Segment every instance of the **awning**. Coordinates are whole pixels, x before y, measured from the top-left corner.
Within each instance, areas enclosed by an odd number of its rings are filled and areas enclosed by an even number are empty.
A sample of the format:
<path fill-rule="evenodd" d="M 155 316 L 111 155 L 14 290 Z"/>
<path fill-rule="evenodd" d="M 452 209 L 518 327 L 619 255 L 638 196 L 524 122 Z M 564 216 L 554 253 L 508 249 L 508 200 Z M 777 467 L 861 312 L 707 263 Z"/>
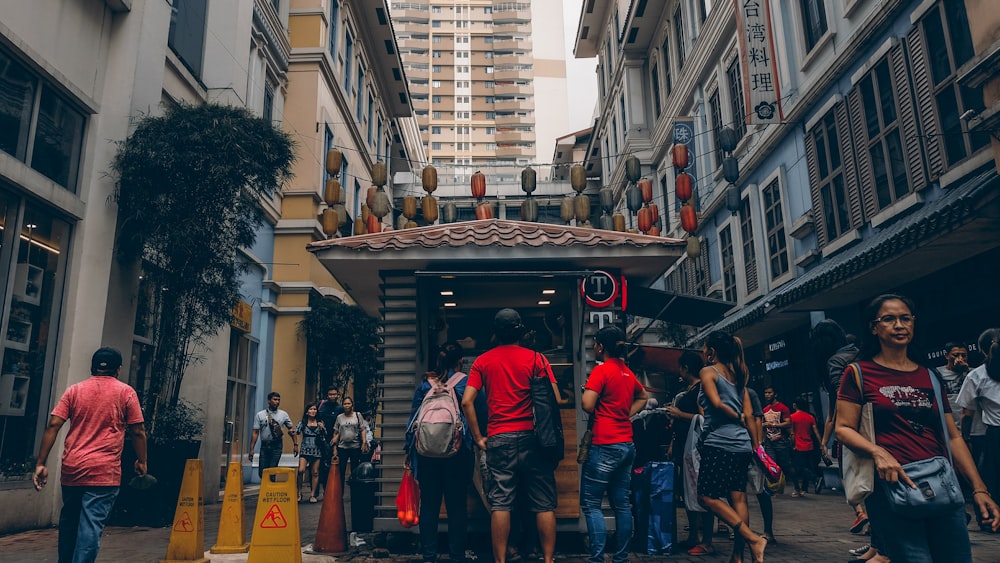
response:
<path fill-rule="evenodd" d="M 677 293 L 650 288 L 636 287 L 629 285 L 628 290 L 626 313 L 657 320 L 698 327 L 719 321 L 735 304 L 731 302 L 710 298 Z"/>

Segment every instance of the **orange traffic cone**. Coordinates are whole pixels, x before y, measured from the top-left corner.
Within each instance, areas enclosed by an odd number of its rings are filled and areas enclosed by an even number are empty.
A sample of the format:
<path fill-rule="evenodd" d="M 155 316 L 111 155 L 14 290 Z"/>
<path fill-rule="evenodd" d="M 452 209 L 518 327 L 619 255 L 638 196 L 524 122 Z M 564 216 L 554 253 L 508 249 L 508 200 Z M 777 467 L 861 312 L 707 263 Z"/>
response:
<path fill-rule="evenodd" d="M 347 533 L 343 501 L 343 494 L 342 485 L 340 481 L 339 460 L 333 459 L 325 488 L 325 492 L 312 552 L 321 553 L 343 553 L 347 551 Z"/>

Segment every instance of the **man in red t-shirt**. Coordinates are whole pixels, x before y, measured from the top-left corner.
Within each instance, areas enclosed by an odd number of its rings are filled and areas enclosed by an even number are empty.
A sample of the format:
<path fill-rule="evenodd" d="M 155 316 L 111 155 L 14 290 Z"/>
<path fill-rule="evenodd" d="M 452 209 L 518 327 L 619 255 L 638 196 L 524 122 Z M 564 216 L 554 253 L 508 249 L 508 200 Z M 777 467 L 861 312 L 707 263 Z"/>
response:
<path fill-rule="evenodd" d="M 788 440 L 788 436 L 790 425 L 790 411 L 788 407 L 779 401 L 775 389 L 771 386 L 764 388 L 764 397 L 766 404 L 763 409 L 763 420 L 762 424 L 765 434 L 763 445 L 766 453 L 782 468 L 787 480 L 795 480 L 795 472 L 791 457 L 791 447 Z"/>
<path fill-rule="evenodd" d="M 553 563 L 556 525 L 554 513 L 557 501 L 553 464 L 543 457 L 533 432 L 534 428 L 529 377 L 544 374 L 551 381 L 556 397 L 561 397 L 550 366 L 545 356 L 517 344 L 524 328 L 518 313 L 512 309 L 501 309 L 494 318 L 494 333 L 500 345 L 479 356 L 472 365 L 462 400 L 462 407 L 476 445 L 485 451 L 487 467 L 490 475 L 487 498 L 491 511 L 491 528 L 494 562 L 505 563 L 507 542 L 510 530 L 510 515 L 517 496 L 523 494 L 527 510 L 535 512 L 540 541 L 546 563 Z M 475 400 L 480 390 L 486 394 L 487 414 L 487 437 L 482 436 L 475 407 Z"/>
<path fill-rule="evenodd" d="M 146 437 L 143 417 L 135 390 L 118 380 L 122 359 L 121 353 L 113 348 L 99 348 L 92 357 L 91 378 L 70 386 L 55 407 L 43 435 L 33 480 L 36 490 L 40 491 L 47 483 L 47 459 L 59 431 L 67 419 L 72 421 L 63 447 L 61 480 L 63 503 L 59 521 L 58 562 L 95 561 L 99 549 L 100 537 L 117 495 L 121 481 L 121 457 L 127 430 L 137 456 L 134 466 L 135 473 L 140 477 L 146 474 Z"/>
<path fill-rule="evenodd" d="M 795 491 L 792 496 L 804 496 L 809 485 L 814 479 L 820 456 L 818 447 L 821 438 L 818 429 L 815 417 L 803 408 L 809 403 L 802 397 L 795 399 L 792 404 L 793 411 L 790 416 L 793 444 L 792 460 L 796 469 L 794 483 Z"/>

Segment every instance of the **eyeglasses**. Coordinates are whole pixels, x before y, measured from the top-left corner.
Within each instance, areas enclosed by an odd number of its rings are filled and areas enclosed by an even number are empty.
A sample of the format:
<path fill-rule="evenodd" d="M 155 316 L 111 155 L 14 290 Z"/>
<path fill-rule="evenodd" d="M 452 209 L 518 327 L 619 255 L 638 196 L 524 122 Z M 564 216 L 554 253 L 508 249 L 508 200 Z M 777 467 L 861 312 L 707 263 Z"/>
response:
<path fill-rule="evenodd" d="M 874 319 L 873 323 L 879 323 L 885 326 L 893 326 L 898 322 L 904 325 L 911 325 L 914 321 L 916 317 L 913 315 L 904 314 L 899 316 L 893 315 L 887 315 Z"/>

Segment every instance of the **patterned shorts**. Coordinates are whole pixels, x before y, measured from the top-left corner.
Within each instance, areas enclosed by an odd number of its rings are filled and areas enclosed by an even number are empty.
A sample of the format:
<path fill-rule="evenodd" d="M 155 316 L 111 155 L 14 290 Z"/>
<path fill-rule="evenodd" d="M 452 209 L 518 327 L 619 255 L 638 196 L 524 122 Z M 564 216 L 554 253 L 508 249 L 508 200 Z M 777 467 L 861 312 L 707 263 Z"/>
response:
<path fill-rule="evenodd" d="M 697 487 L 698 495 L 713 498 L 727 498 L 731 492 L 742 492 L 746 490 L 748 469 L 753 455 L 751 452 L 730 452 L 714 447 L 702 445 L 699 450 L 701 456 Z"/>

